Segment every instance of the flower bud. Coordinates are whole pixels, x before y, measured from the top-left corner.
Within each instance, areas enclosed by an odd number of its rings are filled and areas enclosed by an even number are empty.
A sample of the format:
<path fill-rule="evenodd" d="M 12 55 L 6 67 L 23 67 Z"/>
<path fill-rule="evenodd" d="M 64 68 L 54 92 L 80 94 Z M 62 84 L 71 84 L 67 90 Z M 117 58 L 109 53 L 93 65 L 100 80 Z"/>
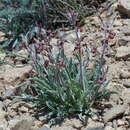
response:
<path fill-rule="evenodd" d="M 114 38 L 116 34 L 113 32 L 109 32 L 108 38 L 110 39 L 114 39 Z"/>
<path fill-rule="evenodd" d="M 46 69 L 49 65 L 49 60 L 45 60 L 44 65 L 44 66 Z"/>

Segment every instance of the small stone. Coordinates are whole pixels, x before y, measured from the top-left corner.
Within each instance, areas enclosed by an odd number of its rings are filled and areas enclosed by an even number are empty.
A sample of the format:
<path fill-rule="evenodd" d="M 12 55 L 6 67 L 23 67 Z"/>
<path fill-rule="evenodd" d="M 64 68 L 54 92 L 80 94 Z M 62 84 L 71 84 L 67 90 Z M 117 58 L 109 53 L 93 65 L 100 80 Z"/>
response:
<path fill-rule="evenodd" d="M 0 37 L 7 35 L 5 33 L 0 31 Z"/>
<path fill-rule="evenodd" d="M 0 110 L 0 121 L 4 120 L 4 118 L 8 115 L 7 112 L 6 112 L 2 110 Z"/>
<path fill-rule="evenodd" d="M 12 100 L 8 99 L 4 100 L 4 102 L 6 105 L 7 106 L 12 103 Z"/>
<path fill-rule="evenodd" d="M 39 130 L 51 130 L 49 127 L 44 125 L 44 126 L 38 129 Z"/>
<path fill-rule="evenodd" d="M 0 130 L 4 130 L 5 129 L 1 126 L 0 125 Z"/>
<path fill-rule="evenodd" d="M 6 55 L 5 53 L 1 53 L 0 51 L 0 60 L 5 60 L 3 59 L 7 56 Z"/>
<path fill-rule="evenodd" d="M 5 106 L 3 102 L 0 101 L 0 111 L 2 111 L 3 110 Z"/>
<path fill-rule="evenodd" d="M 15 85 L 20 83 L 25 80 L 28 76 L 32 69 L 33 68 L 29 65 L 25 66 L 21 68 L 22 67 L 18 68 L 12 67 L 8 65 L 3 65 L 2 67 L 5 69 L 4 72 L 0 72 L 0 82 L 6 85 L 10 85 L 15 86 Z"/>
<path fill-rule="evenodd" d="M 5 118 L 8 116 L 8 113 L 2 110 L 0 110 L 0 125 L 1 129 L 4 128 L 6 128 L 7 126 L 7 122 Z M 6 129 L 4 129 L 4 130 L 5 130 Z"/>
<path fill-rule="evenodd" d="M 113 24 L 114 27 L 122 26 L 122 21 L 118 19 L 116 19 Z"/>
<path fill-rule="evenodd" d="M 88 122 L 87 127 L 83 130 L 103 130 L 104 124 L 103 123 L 91 120 L 88 120 Z"/>
<path fill-rule="evenodd" d="M 124 115 L 126 119 L 126 115 L 127 117 L 128 115 L 130 120 L 130 108 L 128 107 L 125 112 Z"/>
<path fill-rule="evenodd" d="M 36 120 L 35 122 L 34 120 L 34 125 L 40 127 L 43 123 L 40 121 Z"/>
<path fill-rule="evenodd" d="M 123 19 L 122 24 L 123 22 L 124 27 L 125 26 L 130 24 L 130 19 L 128 17 L 127 19 Z"/>
<path fill-rule="evenodd" d="M 2 99 L 4 99 L 4 100 L 8 98 L 10 98 L 10 97 L 15 95 L 15 89 L 12 89 L 10 88 L 6 90 L 5 91 L 2 95 Z"/>
<path fill-rule="evenodd" d="M 127 88 L 130 88 L 130 81 L 126 81 L 122 84 Z"/>
<path fill-rule="evenodd" d="M 64 47 L 64 52 L 67 57 L 73 57 L 73 53 L 75 46 L 75 45 L 70 42 L 65 42 Z"/>
<path fill-rule="evenodd" d="M 24 106 L 23 106 L 19 108 L 19 111 L 23 113 L 24 113 L 28 112 L 28 108 Z"/>
<path fill-rule="evenodd" d="M 113 39 L 109 41 L 109 44 L 111 47 L 116 45 L 117 41 L 114 39 Z"/>
<path fill-rule="evenodd" d="M 126 79 L 130 78 L 130 72 L 126 70 L 121 70 L 120 77 L 122 79 Z"/>
<path fill-rule="evenodd" d="M 130 33 L 129 26 L 124 26 L 122 30 L 122 33 L 126 36 L 130 36 Z"/>
<path fill-rule="evenodd" d="M 127 105 L 118 105 L 114 106 L 109 110 L 105 113 L 104 112 L 104 117 L 103 118 L 105 122 L 111 121 L 124 113 L 127 107 Z"/>
<path fill-rule="evenodd" d="M 46 117 L 44 116 L 40 116 L 39 119 L 41 121 L 45 120 Z"/>
<path fill-rule="evenodd" d="M 23 107 L 24 110 L 24 108 L 28 109 L 32 108 L 31 104 L 27 103 L 23 101 L 18 101 L 20 102 L 16 102 L 14 105 L 13 103 L 11 107 L 12 109 L 18 111 L 16 110 L 20 109 L 20 107 Z M 21 109 L 21 110 L 22 110 L 23 109 Z"/>
<path fill-rule="evenodd" d="M 4 41 L 5 37 L 6 34 L 0 31 L 0 42 Z"/>
<path fill-rule="evenodd" d="M 18 113 L 14 111 L 10 111 L 9 114 L 9 115 L 11 118 L 16 117 L 16 116 Z"/>
<path fill-rule="evenodd" d="M 112 126 L 113 125 L 112 122 L 107 122 L 107 126 Z"/>
<path fill-rule="evenodd" d="M 26 117 L 28 116 L 24 117 L 21 117 L 17 119 L 11 120 L 10 119 L 9 125 L 10 129 L 13 130 L 30 130 L 33 125 L 33 121 L 31 117 Z"/>
<path fill-rule="evenodd" d="M 123 126 L 121 126 L 116 129 L 118 130 L 128 130 Z"/>
<path fill-rule="evenodd" d="M 120 119 L 118 121 L 117 119 L 117 124 L 118 126 L 122 126 L 125 125 L 125 121 L 124 121 Z"/>
<path fill-rule="evenodd" d="M 128 0 L 118 0 L 118 3 L 117 8 L 121 13 L 130 17 L 130 1 Z"/>
<path fill-rule="evenodd" d="M 92 118 L 94 120 L 98 120 L 99 119 L 97 115 L 93 115 Z"/>
<path fill-rule="evenodd" d="M 122 37 L 118 39 L 118 45 L 121 46 L 125 46 L 130 45 L 130 35 L 129 37 L 125 36 L 122 36 Z"/>
<path fill-rule="evenodd" d="M 130 58 L 130 47 L 120 46 L 122 47 L 118 47 L 116 50 L 116 59 L 119 60 L 121 59 L 126 60 L 129 58 Z"/>
<path fill-rule="evenodd" d="M 122 92 L 121 97 L 122 98 L 124 103 L 126 104 L 130 104 L 130 88 L 126 88 L 128 89 L 124 89 Z"/>
<path fill-rule="evenodd" d="M 103 129 L 106 130 L 114 130 L 116 129 L 111 126 L 107 126 Z"/>
<path fill-rule="evenodd" d="M 103 128 L 93 127 L 91 128 L 87 128 L 83 130 L 105 130 Z"/>

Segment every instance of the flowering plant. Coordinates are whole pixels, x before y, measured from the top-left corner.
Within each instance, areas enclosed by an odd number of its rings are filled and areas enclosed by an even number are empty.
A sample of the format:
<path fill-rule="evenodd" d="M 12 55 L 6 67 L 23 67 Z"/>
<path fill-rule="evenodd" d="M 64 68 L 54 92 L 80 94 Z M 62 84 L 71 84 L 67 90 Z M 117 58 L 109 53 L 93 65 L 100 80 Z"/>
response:
<path fill-rule="evenodd" d="M 52 31 L 48 30 L 48 31 L 41 28 L 38 30 L 33 32 L 29 32 L 26 37 L 26 44 L 29 41 L 33 41 L 27 46 L 26 46 L 30 54 L 33 63 L 32 65 L 38 76 L 32 78 L 32 85 L 35 91 L 33 95 L 29 95 L 35 104 L 34 106 L 40 109 L 46 109 L 52 117 L 56 117 L 49 121 L 51 122 L 49 123 L 54 124 L 58 121 L 63 119 L 71 114 L 75 114 L 81 119 L 81 115 L 88 115 L 91 113 L 90 109 L 94 104 L 105 96 L 109 95 L 114 92 L 112 92 L 106 89 L 108 83 L 106 76 L 108 69 L 103 61 L 105 54 L 106 49 L 108 45 L 109 39 L 113 39 L 114 33 L 105 30 L 105 38 L 101 41 L 103 49 L 101 53 L 97 59 L 96 59 L 94 64 L 90 71 L 87 70 L 89 63 L 89 54 L 87 59 L 83 58 L 83 53 L 92 53 L 96 54 L 97 50 L 97 47 L 93 47 L 90 52 L 87 51 L 89 47 L 85 46 L 83 47 L 81 44 L 81 39 L 79 34 L 79 30 L 76 26 L 75 20 L 72 24 L 75 30 L 76 38 L 75 42 L 75 46 L 73 58 L 68 58 L 64 53 L 64 46 L 65 42 L 61 36 L 56 45 L 51 44 L 51 40 L 54 34 Z M 73 16 L 69 17 L 71 22 L 74 17 L 75 17 L 75 13 L 68 14 Z M 55 47 L 57 50 L 56 55 L 54 52 Z"/>

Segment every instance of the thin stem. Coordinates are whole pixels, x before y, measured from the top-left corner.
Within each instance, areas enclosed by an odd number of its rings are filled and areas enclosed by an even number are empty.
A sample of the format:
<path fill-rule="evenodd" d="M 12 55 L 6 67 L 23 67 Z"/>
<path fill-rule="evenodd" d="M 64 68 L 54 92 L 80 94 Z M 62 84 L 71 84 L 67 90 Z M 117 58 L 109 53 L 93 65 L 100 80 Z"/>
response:
<path fill-rule="evenodd" d="M 82 67 L 83 65 L 82 58 L 82 54 L 81 43 L 80 38 L 78 33 L 78 29 L 76 27 L 75 30 L 76 35 L 79 45 L 79 56 L 80 70 L 80 80 L 79 78 L 82 89 L 83 87 L 84 89 L 83 80 L 83 71 Z"/>

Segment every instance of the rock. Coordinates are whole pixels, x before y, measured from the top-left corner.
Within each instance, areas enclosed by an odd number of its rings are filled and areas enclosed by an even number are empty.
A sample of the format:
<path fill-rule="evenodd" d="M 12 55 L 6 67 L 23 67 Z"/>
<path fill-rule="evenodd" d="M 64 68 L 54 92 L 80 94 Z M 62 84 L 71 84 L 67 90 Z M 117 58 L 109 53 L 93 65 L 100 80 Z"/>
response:
<path fill-rule="evenodd" d="M 33 125 L 33 119 L 30 117 L 26 117 L 28 116 L 24 117 L 21 117 L 17 119 L 11 120 L 9 122 L 9 126 L 10 130 L 30 130 Z"/>
<path fill-rule="evenodd" d="M 116 45 L 117 41 L 115 39 L 111 39 L 109 42 L 109 44 L 111 47 Z"/>
<path fill-rule="evenodd" d="M 125 121 L 124 121 L 120 119 L 118 121 L 117 119 L 117 124 L 118 126 L 122 126 L 125 125 Z"/>
<path fill-rule="evenodd" d="M 0 31 L 0 42 L 4 41 L 5 37 L 5 33 L 4 33 Z"/>
<path fill-rule="evenodd" d="M 0 101 L 0 109 L 1 111 L 4 110 L 5 105 L 4 104 L 4 103 Z"/>
<path fill-rule="evenodd" d="M 130 81 L 126 81 L 122 84 L 127 88 L 130 88 Z"/>
<path fill-rule="evenodd" d="M 117 0 L 119 1 L 118 4 L 117 8 L 121 13 L 130 17 L 130 1 L 128 0 Z"/>
<path fill-rule="evenodd" d="M 29 109 L 27 107 L 23 106 L 18 109 L 18 110 L 23 113 L 29 112 L 28 111 Z"/>
<path fill-rule="evenodd" d="M 118 60 L 122 59 L 127 60 L 129 57 L 130 59 L 130 47 L 120 46 L 122 47 L 118 47 L 116 50 L 116 59 Z"/>
<path fill-rule="evenodd" d="M 69 30 L 71 31 L 66 31 L 62 32 L 64 31 L 59 31 L 57 34 L 58 38 L 63 38 L 61 39 L 72 43 L 77 39 L 77 34 L 76 36 L 75 30 Z M 79 39 L 80 38 L 81 38 L 86 34 L 79 32 L 78 32 Z"/>
<path fill-rule="evenodd" d="M 30 65 L 18 68 L 15 68 L 8 65 L 5 65 L 1 67 L 5 69 L 3 72 L 0 72 L 0 82 L 5 85 L 6 83 L 6 85 L 10 85 L 14 86 L 19 83 L 20 83 L 26 79 L 30 72 L 31 72 L 32 68 Z"/>
<path fill-rule="evenodd" d="M 1 126 L 0 125 L 0 130 L 4 130 L 5 129 Z"/>
<path fill-rule="evenodd" d="M 126 70 L 121 70 L 120 75 L 120 79 L 126 79 L 130 78 L 130 72 Z"/>
<path fill-rule="evenodd" d="M 45 126 L 42 127 L 37 130 L 51 130 L 49 127 Z"/>
<path fill-rule="evenodd" d="M 127 19 L 123 19 L 122 24 L 123 22 L 123 26 L 126 26 L 130 24 L 130 19 L 128 17 Z"/>
<path fill-rule="evenodd" d="M 108 71 L 107 75 L 108 79 L 112 81 L 112 80 L 116 79 L 116 82 L 118 78 L 119 80 L 120 71 L 122 68 L 123 65 L 124 67 L 123 62 L 117 62 L 119 63 L 116 62 L 111 64 L 110 62 Z"/>
<path fill-rule="evenodd" d="M 93 127 L 91 128 L 87 128 L 83 130 L 105 130 L 103 128 Z"/>
<path fill-rule="evenodd" d="M 64 47 L 64 52 L 66 56 L 71 57 L 73 56 L 73 53 L 75 45 L 70 42 L 65 42 Z"/>
<path fill-rule="evenodd" d="M 118 39 L 118 45 L 121 46 L 127 46 L 128 45 L 129 47 L 130 43 L 130 36 L 126 37 L 128 36 L 122 36 L 122 37 Z"/>
<path fill-rule="evenodd" d="M 8 113 L 0 109 L 0 129 L 6 130 L 7 124 L 7 122 L 5 118 L 7 117 Z"/>
<path fill-rule="evenodd" d="M 6 34 L 0 31 L 0 37 L 6 36 L 4 35 Z"/>
<path fill-rule="evenodd" d="M 7 113 L 5 111 L 1 110 L 0 111 L 0 123 L 4 121 L 4 119 L 7 115 Z"/>
<path fill-rule="evenodd" d="M 94 25 L 99 24 L 101 22 L 98 16 L 90 16 L 89 18 L 90 22 Z M 88 20 L 87 22 L 88 19 L 86 19 L 86 24 L 88 24 Z"/>
<path fill-rule="evenodd" d="M 54 126 L 53 125 L 51 129 L 54 130 L 73 130 L 74 128 L 78 128 L 76 129 L 80 128 L 84 127 L 83 126 L 82 122 L 78 119 L 74 119 L 76 118 L 72 119 L 69 119 L 71 120 L 67 119 L 62 123 L 62 125 L 59 124 L 58 126 L 58 124 Z"/>
<path fill-rule="evenodd" d="M 0 59 L 1 61 L 5 59 L 4 58 L 6 57 L 6 54 L 5 53 L 1 53 L 0 51 Z"/>
<path fill-rule="evenodd" d="M 40 120 L 35 120 L 34 122 L 34 126 L 41 127 L 43 123 L 44 122 L 38 121 Z"/>
<path fill-rule="evenodd" d="M 122 24 L 123 24 L 121 20 L 117 19 L 115 19 L 113 25 L 115 27 L 122 26 Z"/>
<path fill-rule="evenodd" d="M 103 118 L 105 122 L 111 121 L 112 120 L 118 117 L 119 116 L 121 116 L 125 111 L 127 107 L 127 105 L 118 105 L 114 106 L 109 110 L 105 113 L 104 112 L 104 117 Z"/>
<path fill-rule="evenodd" d="M 94 121 L 91 119 L 89 119 L 87 125 L 87 127 L 83 130 L 103 130 L 104 124 L 100 122 L 96 121 Z"/>
<path fill-rule="evenodd" d="M 6 90 L 3 92 L 1 99 L 2 98 L 4 100 L 8 98 L 10 98 L 10 97 L 15 95 L 15 89 L 10 88 Z"/>
<path fill-rule="evenodd" d="M 126 36 L 130 36 L 130 33 L 129 26 L 123 26 L 121 32 Z"/>
<path fill-rule="evenodd" d="M 106 130 L 114 130 L 116 129 L 111 126 L 107 126 L 103 129 Z"/>
<path fill-rule="evenodd" d="M 128 122 L 129 119 L 130 121 L 130 108 L 128 107 L 125 112 L 124 115 L 126 119 Z M 127 119 L 127 115 L 129 117 L 128 120 Z"/>
<path fill-rule="evenodd" d="M 121 94 L 121 98 L 122 98 L 124 103 L 126 104 L 130 104 L 130 88 L 126 88 L 128 89 L 123 89 L 122 93 Z"/>
<path fill-rule="evenodd" d="M 127 129 L 123 126 L 119 127 L 118 126 L 117 130 L 125 130 Z"/>
<path fill-rule="evenodd" d="M 18 109 L 22 111 L 26 111 L 28 109 L 32 108 L 31 104 L 28 103 L 23 101 L 18 101 L 20 102 L 16 102 L 16 103 L 11 105 L 11 109 L 15 110 L 16 112 Z M 22 107 L 22 108 L 21 109 L 21 107 Z"/>
<path fill-rule="evenodd" d="M 41 122 L 47 119 L 47 117 L 45 116 L 41 116 L 38 118 Z"/>

